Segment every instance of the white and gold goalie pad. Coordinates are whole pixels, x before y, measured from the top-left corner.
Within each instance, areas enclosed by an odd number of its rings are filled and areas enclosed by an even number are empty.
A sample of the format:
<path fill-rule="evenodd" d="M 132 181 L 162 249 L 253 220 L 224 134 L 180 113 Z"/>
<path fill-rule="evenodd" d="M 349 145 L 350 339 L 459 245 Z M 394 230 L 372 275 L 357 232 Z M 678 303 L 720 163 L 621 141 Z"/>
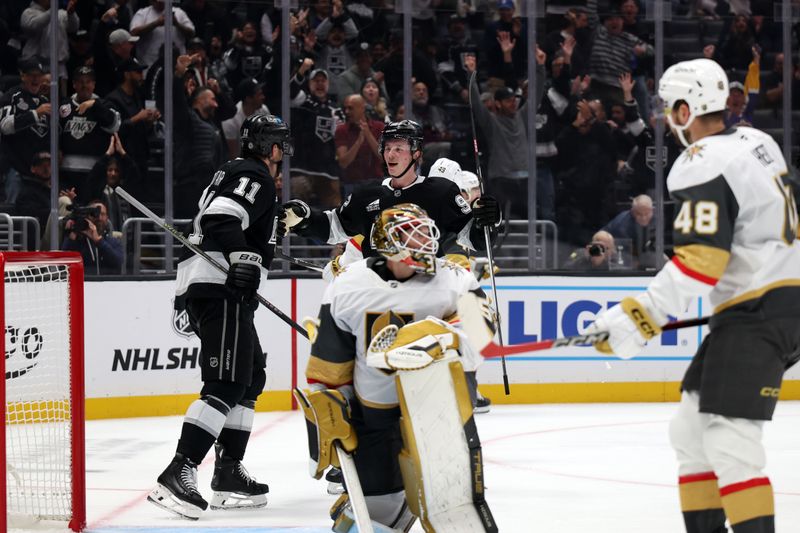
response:
<path fill-rule="evenodd" d="M 338 455 L 335 448 L 337 442 L 347 453 L 352 453 L 357 447 L 357 436 L 350 422 L 350 409 L 347 401 L 341 391 L 333 389 L 329 389 L 313 391 L 307 394 L 296 387 L 293 392 L 303 411 L 306 421 L 310 458 L 310 475 L 316 479 L 320 479 L 325 471 L 329 466 L 340 467 Z"/>
<path fill-rule="evenodd" d="M 404 444 L 399 459 L 408 504 L 427 532 L 446 533 L 497 532 L 497 527 L 484 496 L 483 471 L 481 446 L 473 418 L 473 409 L 459 352 L 459 337 L 452 326 L 439 319 L 429 318 L 400 327 L 388 326 L 374 337 L 367 354 L 368 365 L 394 371 L 401 414 L 400 424 Z"/>

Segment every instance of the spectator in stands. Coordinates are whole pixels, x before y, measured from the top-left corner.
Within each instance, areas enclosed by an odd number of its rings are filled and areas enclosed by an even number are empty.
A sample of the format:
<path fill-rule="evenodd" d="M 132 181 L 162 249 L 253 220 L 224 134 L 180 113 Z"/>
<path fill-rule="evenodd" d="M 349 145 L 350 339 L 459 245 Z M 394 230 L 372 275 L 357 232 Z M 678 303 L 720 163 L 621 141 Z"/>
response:
<path fill-rule="evenodd" d="M 402 101 L 402 94 L 404 80 L 403 67 L 404 60 L 402 31 L 394 30 L 389 34 L 389 48 L 386 54 L 380 61 L 376 61 L 373 68 L 384 73 L 384 80 L 388 94 L 389 101 L 394 102 L 398 100 Z M 425 84 L 430 90 L 437 86 L 437 72 L 431 66 L 426 55 L 414 46 L 412 52 L 412 78 Z M 394 104 L 393 108 L 397 110 L 398 106 Z M 392 120 L 400 120 L 395 116 Z"/>
<path fill-rule="evenodd" d="M 636 81 L 634 88 L 634 97 L 639 106 L 639 112 L 642 117 L 649 117 L 651 112 L 649 95 L 647 89 L 647 78 L 653 76 L 654 66 L 654 54 L 631 58 L 632 78 Z M 620 5 L 620 9 L 623 19 L 623 31 L 636 37 L 641 41 L 647 43 L 654 43 L 654 28 L 652 22 L 645 23 L 640 20 L 638 0 L 623 0 Z"/>
<path fill-rule="evenodd" d="M 499 19 L 486 25 L 482 49 L 486 54 L 486 65 L 489 78 L 488 87 L 492 89 L 506 85 L 508 76 L 505 66 L 504 51 L 499 41 L 500 34 L 504 33 L 510 35 L 510 40 L 520 45 L 513 48 L 511 59 L 511 76 L 516 80 L 524 80 L 527 63 L 527 36 L 526 23 L 519 18 L 514 18 L 515 5 L 514 0 L 499 0 L 497 6 Z"/>
<path fill-rule="evenodd" d="M 583 247 L 577 249 L 571 253 L 564 268 L 568 270 L 583 271 L 600 271 L 609 270 L 616 253 L 616 248 L 614 238 L 611 234 L 606 231 L 601 230 L 592 235 L 590 242 Z"/>
<path fill-rule="evenodd" d="M 192 57 L 192 63 L 186 74 L 191 75 L 195 80 L 197 86 L 207 85 L 210 78 L 208 67 L 208 60 L 204 43 L 202 39 L 194 37 L 187 42 L 186 49 L 186 54 Z"/>
<path fill-rule="evenodd" d="M 33 0 L 28 8 L 23 11 L 20 21 L 20 27 L 25 38 L 25 42 L 21 55 L 22 59 L 36 58 L 47 64 L 50 58 L 50 16 L 51 0 Z M 78 16 L 75 12 L 78 0 L 67 0 L 66 9 L 58 9 L 57 51 L 58 69 L 57 75 L 62 93 L 66 93 L 66 84 L 67 74 L 66 65 L 69 55 L 67 33 L 72 34 L 78 31 L 80 23 Z"/>
<path fill-rule="evenodd" d="M 135 44 L 140 38 L 131 35 L 126 29 L 119 28 L 111 31 L 103 42 L 98 42 L 96 37 L 95 45 L 94 60 L 96 80 L 96 89 L 99 95 L 108 95 L 119 83 L 121 74 L 119 70 L 120 66 L 132 57 Z M 98 29 L 98 34 L 102 33 Z"/>
<path fill-rule="evenodd" d="M 635 57 L 640 60 L 654 55 L 654 50 L 652 46 L 642 41 L 637 37 L 623 30 L 624 21 L 621 13 L 618 8 L 612 7 L 607 11 L 603 13 L 603 23 L 596 28 L 590 57 L 589 72 L 591 79 L 591 90 L 595 98 L 599 99 L 605 102 L 621 102 L 623 98 L 622 90 L 619 85 L 619 79 L 622 74 L 631 70 L 631 58 Z"/>
<path fill-rule="evenodd" d="M 46 151 L 34 153 L 29 170 L 22 175 L 19 194 L 14 211 L 15 215 L 35 217 L 39 222 L 40 229 L 44 229 L 51 210 L 51 154 Z"/>
<path fill-rule="evenodd" d="M 631 203 L 631 208 L 618 214 L 601 229 L 609 233 L 618 241 L 623 240 L 630 240 L 632 247 L 631 254 L 639 267 L 654 266 L 652 251 L 655 236 L 654 211 L 653 202 L 650 196 L 643 194 L 635 197 Z"/>
<path fill-rule="evenodd" d="M 588 72 L 589 57 L 591 50 L 592 33 L 589 23 L 589 18 L 585 9 L 581 7 L 570 7 L 565 14 L 562 29 L 550 32 L 545 38 L 542 48 L 549 59 L 554 61 L 557 53 L 566 41 L 572 41 L 570 59 L 573 74 L 584 75 Z"/>
<path fill-rule="evenodd" d="M 494 115 L 488 111 L 480 99 L 477 82 L 473 81 L 470 85 L 472 108 L 477 125 L 487 139 L 489 188 L 500 204 L 502 210 L 517 219 L 526 219 L 528 214 L 527 201 L 528 172 L 527 113 L 525 106 L 519 107 L 514 92 L 506 87 L 497 90 L 494 95 L 497 111 Z M 544 64 L 546 59 L 545 54 L 537 46 L 537 85 L 527 104 L 538 105 L 543 96 L 546 77 Z M 468 56 L 465 60 L 466 70 L 471 73 L 476 69 L 475 59 Z"/>
<path fill-rule="evenodd" d="M 94 60 L 89 32 L 83 29 L 80 29 L 69 37 L 69 56 L 66 63 L 66 71 L 68 75 L 68 84 L 70 87 L 73 80 L 72 76 L 80 66 L 93 66 Z"/>
<path fill-rule="evenodd" d="M 364 42 L 359 45 L 355 55 L 355 63 L 340 75 L 338 82 L 338 96 L 343 104 L 346 97 L 352 94 L 358 94 L 364 84 L 368 79 L 377 84 L 382 95 L 386 97 L 386 90 L 383 84 L 383 73 L 372 70 L 372 56 L 370 52 L 368 43 Z"/>
<path fill-rule="evenodd" d="M 360 95 L 364 98 L 366 107 L 366 114 L 368 119 L 381 121 L 387 123 L 392 121 L 387 106 L 386 99 L 382 96 L 380 86 L 378 82 L 372 78 L 367 78 L 360 89 Z"/>
<path fill-rule="evenodd" d="M 222 122 L 222 127 L 228 148 L 230 158 L 234 158 L 239 156 L 240 146 L 240 131 L 243 121 L 248 117 L 257 112 L 261 112 L 265 114 L 271 114 L 264 102 L 264 98 L 263 85 L 253 78 L 249 78 L 241 81 L 237 87 L 235 96 L 238 101 L 236 105 L 236 113 L 233 117 Z"/>
<path fill-rule="evenodd" d="M 227 10 L 214 2 L 210 2 L 206 0 L 184 0 L 181 5 L 186 14 L 191 21 L 195 29 L 194 35 L 201 39 L 204 42 L 209 43 L 213 35 L 222 35 L 230 37 L 232 28 Z M 177 3 L 173 1 L 173 6 Z"/>
<path fill-rule="evenodd" d="M 442 37 L 439 52 L 437 71 L 442 81 L 442 91 L 449 102 L 468 103 L 468 75 L 463 63 L 465 55 L 476 55 L 477 46 L 467 32 L 466 18 L 454 12 L 448 19 L 447 34 Z"/>
<path fill-rule="evenodd" d="M 732 20 L 729 27 L 724 29 L 720 36 L 713 58 L 726 70 L 738 70 L 743 71 L 747 70 L 752 58 L 752 49 L 755 44 L 748 18 L 743 15 L 737 15 Z"/>
<path fill-rule="evenodd" d="M 107 208 L 103 201 L 95 199 L 89 202 L 86 207 L 96 209 L 97 215 L 67 217 L 64 227 L 65 233 L 61 248 L 62 250 L 79 252 L 82 256 L 85 274 L 89 276 L 105 274 L 119 274 L 123 263 L 123 250 L 120 241 L 112 235 L 110 228 Z"/>
<path fill-rule="evenodd" d="M 198 202 L 204 189 L 208 186 L 215 171 L 227 158 L 227 147 L 223 139 L 223 135 L 217 120 L 218 99 L 219 91 L 209 86 L 200 86 L 193 93 L 190 99 L 186 99 L 178 83 L 174 84 L 173 91 L 173 100 L 175 124 L 175 158 L 174 162 L 175 190 L 175 215 L 179 218 L 191 218 L 196 214 Z M 174 73 L 176 79 L 180 79 L 190 67 L 192 59 L 189 55 L 178 56 Z"/>
<path fill-rule="evenodd" d="M 126 152 L 118 134 L 113 134 L 110 138 L 108 147 L 104 155 L 94 166 L 89 176 L 89 197 L 103 199 L 107 207 L 110 227 L 112 230 L 121 231 L 124 223 L 131 214 L 130 205 L 123 199 L 117 195 L 115 191 L 118 186 L 123 186 L 126 191 L 136 197 L 140 195 L 142 187 L 141 179 L 136 165 Z"/>
<path fill-rule="evenodd" d="M 291 114 L 291 121 L 295 138 L 295 153 L 293 160 L 291 179 L 292 195 L 301 198 L 311 205 L 325 209 L 335 208 L 341 204 L 339 177 L 339 167 L 336 162 L 335 132 L 338 125 L 344 121 L 344 117 L 335 100 L 329 93 L 330 79 L 329 73 L 325 69 L 317 68 L 311 71 L 308 81 L 308 93 L 301 89 L 294 101 Z M 291 83 L 298 85 L 304 81 L 305 73 L 313 64 L 310 59 L 306 59 Z"/>
<path fill-rule="evenodd" d="M 122 78 L 120 85 L 107 96 L 106 100 L 112 108 L 119 113 L 121 121 L 119 132 L 120 137 L 127 149 L 127 152 L 136 163 L 138 169 L 143 175 L 147 170 L 147 161 L 149 153 L 148 138 L 152 131 L 154 123 L 162 116 L 152 101 L 147 107 L 141 96 L 141 90 L 144 80 L 143 71 L 147 68 L 134 58 L 130 58 L 119 67 Z"/>
<path fill-rule="evenodd" d="M 86 180 L 91 169 L 103 154 L 109 134 L 114 134 L 119 130 L 121 122 L 120 114 L 95 94 L 95 73 L 93 67 L 83 66 L 77 69 L 72 77 L 72 84 L 75 92 L 68 101 L 61 106 L 59 110 L 61 128 L 60 145 L 64 155 L 61 166 L 64 188 L 75 187 L 79 195 L 86 199 Z"/>
<path fill-rule="evenodd" d="M 759 56 L 754 46 L 753 56 L 755 57 L 750 65 L 744 84 L 738 81 L 733 81 L 729 83 L 729 96 L 726 103 L 725 118 L 725 123 L 727 127 L 738 125 L 753 126 L 754 111 L 759 104 L 760 96 L 760 83 Z"/>
<path fill-rule="evenodd" d="M 424 174 L 433 162 L 442 157 L 446 157 L 451 151 L 451 140 L 452 136 L 450 132 L 447 115 L 443 109 L 437 105 L 430 103 L 430 96 L 427 85 L 419 80 L 412 85 L 412 110 L 417 122 L 422 125 L 424 137 Z"/>
<path fill-rule="evenodd" d="M 215 35 L 210 40 L 209 46 L 207 50 L 207 59 L 209 72 L 209 76 L 219 80 L 226 80 L 221 85 L 228 90 L 229 86 L 227 79 L 227 67 L 225 66 L 224 53 L 225 52 L 222 37 L 219 35 Z"/>
<path fill-rule="evenodd" d="M 19 192 L 21 176 L 28 173 L 35 153 L 49 150 L 49 140 L 51 105 L 47 96 L 41 92 L 44 82 L 43 67 L 38 59 L 33 58 L 19 61 L 21 87 L 10 95 L 0 121 L 0 133 L 2 133 L 2 142 L 0 146 L 10 166 L 6 174 L 5 187 L 6 203 L 15 203 Z"/>
<path fill-rule="evenodd" d="M 362 96 L 354 93 L 345 99 L 344 110 L 346 122 L 338 126 L 335 133 L 336 157 L 340 169 L 342 197 L 348 197 L 356 186 L 364 183 L 377 181 L 383 178 L 383 166 L 379 152 L 378 141 L 384 126 L 384 122 L 367 119 L 365 111 L 365 102 Z"/>
<path fill-rule="evenodd" d="M 12 46 L 11 39 L 11 34 L 7 22 L 0 17 L 0 81 L 4 82 L 0 86 L 0 95 L 8 85 L 6 80 L 1 79 L 7 76 L 17 76 L 18 70 L 18 62 L 20 52 L 18 46 Z"/>
<path fill-rule="evenodd" d="M 331 86 L 330 91 L 338 96 L 342 90 L 339 83 L 339 78 L 354 65 L 355 61 L 353 56 L 348 48 L 348 42 L 358 36 L 354 23 L 350 17 L 339 16 L 333 23 L 330 18 L 324 20 L 316 30 L 318 38 L 322 44 L 319 49 L 316 64 L 327 71 L 331 77 Z M 340 0 L 334 0 L 333 17 L 335 17 L 337 3 L 341 5 Z M 319 30 L 326 29 L 324 33 Z"/>
<path fill-rule="evenodd" d="M 598 121 L 587 100 L 581 100 L 577 105 L 577 113 L 572 124 L 561 131 L 556 139 L 556 144 L 560 158 L 558 211 L 559 233 L 566 241 L 578 244 L 587 242 L 594 228 L 602 227 L 609 216 L 607 209 L 610 187 L 617 173 L 617 163 L 614 142 L 609 126 L 604 122 Z"/>
<path fill-rule="evenodd" d="M 241 80 L 247 78 L 254 78 L 264 81 L 265 70 L 273 68 L 273 48 L 265 45 L 261 42 L 256 22 L 246 20 L 236 32 L 233 46 L 224 53 L 224 63 L 227 74 L 227 81 L 231 87 L 236 87 Z"/>
<path fill-rule="evenodd" d="M 130 31 L 132 35 L 140 37 L 136 50 L 136 58 L 145 65 L 150 66 L 154 64 L 158 58 L 160 48 L 165 44 L 164 27 L 166 14 L 164 12 L 165 5 L 163 0 L 151 0 L 151 6 L 143 7 L 136 11 L 131 22 Z M 174 26 L 173 43 L 181 54 L 185 52 L 185 43 L 194 36 L 195 30 L 194 25 L 185 12 L 179 7 L 173 7 L 172 17 Z"/>

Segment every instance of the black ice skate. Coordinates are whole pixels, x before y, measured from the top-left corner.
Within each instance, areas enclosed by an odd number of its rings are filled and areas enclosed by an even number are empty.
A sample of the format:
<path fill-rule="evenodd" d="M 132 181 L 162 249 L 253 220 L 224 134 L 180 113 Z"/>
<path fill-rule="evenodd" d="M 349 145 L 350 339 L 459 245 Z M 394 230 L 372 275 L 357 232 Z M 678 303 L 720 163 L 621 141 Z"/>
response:
<path fill-rule="evenodd" d="M 215 451 L 216 459 L 214 473 L 211 483 L 211 487 L 214 492 L 211 504 L 211 509 L 235 509 L 264 507 L 267 503 L 268 485 L 256 482 L 249 474 L 239 460 L 225 456 L 224 448 L 217 443 Z"/>
<path fill-rule="evenodd" d="M 328 495 L 339 495 L 344 493 L 343 478 L 342 472 L 339 468 L 333 467 L 326 473 L 325 478 L 328 482 L 327 491 Z"/>
<path fill-rule="evenodd" d="M 180 454 L 176 454 L 172 461 L 157 479 L 158 485 L 148 496 L 148 500 L 154 504 L 181 517 L 196 521 L 208 505 L 199 492 L 197 486 L 197 466 L 194 462 Z"/>
<path fill-rule="evenodd" d="M 478 414 L 483 413 L 489 413 L 491 406 L 491 400 L 482 396 L 478 391 L 476 399 L 476 404 L 474 409 L 474 413 Z"/>

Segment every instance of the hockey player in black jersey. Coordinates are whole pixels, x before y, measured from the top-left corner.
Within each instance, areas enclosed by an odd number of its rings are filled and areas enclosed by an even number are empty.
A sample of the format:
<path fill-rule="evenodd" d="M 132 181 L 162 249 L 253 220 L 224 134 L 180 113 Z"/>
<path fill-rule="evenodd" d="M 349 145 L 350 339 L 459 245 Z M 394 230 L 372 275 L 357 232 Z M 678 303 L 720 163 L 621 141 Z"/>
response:
<path fill-rule="evenodd" d="M 312 209 L 302 201 L 292 200 L 282 206 L 278 231 L 282 235 L 291 230 L 303 236 L 313 237 L 332 244 L 343 242 L 356 235 L 368 235 L 375 219 L 382 210 L 401 203 L 412 203 L 421 206 L 435 222 L 441 233 L 440 241 L 455 236 L 457 241 L 468 249 L 480 250 L 485 248 L 484 227 L 492 228 L 501 221 L 500 208 L 495 198 L 486 195 L 471 205 L 461 196 L 459 187 L 445 178 L 422 176 L 418 174 L 422 161 L 423 130 L 419 124 L 410 119 L 386 124 L 379 141 L 380 152 L 384 162 L 385 179 L 379 184 L 369 184 L 357 189 L 336 209 L 322 212 Z M 362 251 L 365 257 L 375 255 L 366 239 Z"/>
<path fill-rule="evenodd" d="M 203 258 L 186 252 L 179 263 L 177 275 L 176 308 L 186 310 L 192 327 L 201 340 L 201 375 L 203 383 L 199 398 L 188 407 L 174 458 L 158 478 L 158 486 L 147 496 L 151 502 L 182 517 L 196 520 L 208 505 L 197 488 L 197 466 L 216 442 L 216 462 L 211 487 L 214 492 L 211 509 L 229 509 L 264 506 L 267 502 L 268 485 L 255 482 L 241 464 L 252 427 L 255 403 L 265 384 L 266 357 L 261 348 L 253 322 L 257 304 L 255 294 L 273 256 L 277 201 L 274 180 L 283 156 L 293 152 L 288 125 L 279 118 L 265 113 L 258 113 L 246 118 L 241 127 L 241 156 L 222 165 L 202 195 L 189 239 L 220 263 L 229 265 L 227 276 L 218 272 Z"/>

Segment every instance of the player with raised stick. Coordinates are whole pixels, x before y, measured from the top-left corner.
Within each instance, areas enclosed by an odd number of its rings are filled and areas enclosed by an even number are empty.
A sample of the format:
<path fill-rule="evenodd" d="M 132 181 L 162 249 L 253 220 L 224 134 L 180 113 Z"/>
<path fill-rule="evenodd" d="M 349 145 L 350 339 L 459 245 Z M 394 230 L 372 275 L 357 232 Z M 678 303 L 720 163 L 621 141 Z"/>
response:
<path fill-rule="evenodd" d="M 241 156 L 222 165 L 201 197 L 189 240 L 222 264 L 229 265 L 227 277 L 202 257 L 186 251 L 177 269 L 176 309 L 186 309 L 192 328 L 201 340 L 201 376 L 203 383 L 199 398 L 190 405 L 185 416 L 175 456 L 158 478 L 158 485 L 148 496 L 149 501 L 182 517 L 196 520 L 209 505 L 197 488 L 197 466 L 216 442 L 216 461 L 211 486 L 213 492 L 211 509 L 231 509 L 266 506 L 268 486 L 253 479 L 241 465 L 253 423 L 255 403 L 266 382 L 266 356 L 261 347 L 253 322 L 258 303 L 254 295 L 273 258 L 278 204 L 274 182 L 283 156 L 293 154 L 289 126 L 279 118 L 265 113 L 257 113 L 245 119 L 241 127 Z"/>
<path fill-rule="evenodd" d="M 773 415 L 785 370 L 795 363 L 800 346 L 800 245 L 797 240 L 798 216 L 786 162 L 773 137 L 750 127 L 725 128 L 724 114 L 730 86 L 724 70 L 713 60 L 699 59 L 672 65 L 660 79 L 659 91 L 670 127 L 685 148 L 670 171 L 666 185 L 677 206 L 674 227 L 675 256 L 656 276 L 642 295 L 627 299 L 598 316 L 590 331 L 608 331 L 608 340 L 595 346 L 602 351 L 610 350 L 622 358 L 633 358 L 669 319 L 683 312 L 695 297 L 707 297 L 713 309 L 709 331 L 683 377 L 681 403 L 670 425 L 670 440 L 678 458 L 680 501 L 687 533 L 715 533 L 726 531 L 726 517 L 735 533 L 766 533 L 774 531 L 774 501 L 771 483 L 764 473 L 765 455 L 761 428 Z"/>
<path fill-rule="evenodd" d="M 380 254 L 345 266 L 329 285 L 323 297 L 316 328 L 309 332 L 313 342 L 305 375 L 312 391 L 306 394 L 296 391 L 308 422 L 313 477 L 320 478 L 328 465 L 338 466 L 333 445 L 352 454 L 365 501 L 375 531 L 408 531 L 417 516 L 427 532 L 485 532 L 498 531 L 484 497 L 482 455 L 464 372 L 473 368 L 479 355 L 464 332 L 456 326 L 460 309 L 469 306 L 486 318 L 478 327 L 494 331 L 494 315 L 474 275 L 459 266 L 437 257 L 439 232 L 434 222 L 418 205 L 399 204 L 379 212 L 369 238 L 371 248 Z M 357 509 L 365 502 L 351 501 L 346 493 L 333 505 L 334 532 L 356 532 Z"/>

